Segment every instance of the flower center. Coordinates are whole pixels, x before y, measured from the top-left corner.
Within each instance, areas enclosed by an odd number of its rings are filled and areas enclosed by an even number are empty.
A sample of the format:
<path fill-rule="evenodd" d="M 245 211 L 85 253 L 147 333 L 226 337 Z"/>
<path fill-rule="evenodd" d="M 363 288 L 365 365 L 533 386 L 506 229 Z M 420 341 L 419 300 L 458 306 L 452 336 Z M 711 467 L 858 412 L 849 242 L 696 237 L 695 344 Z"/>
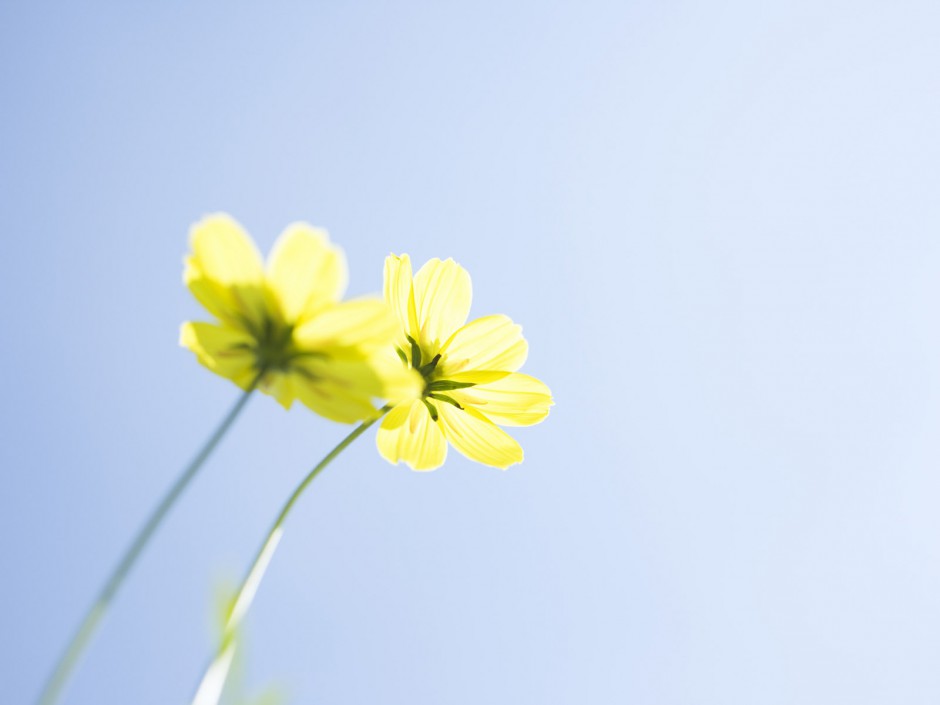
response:
<path fill-rule="evenodd" d="M 293 343 L 293 326 L 273 321 L 271 318 L 265 317 L 260 333 L 256 339 L 255 351 L 256 366 L 260 369 L 285 372 L 289 368 L 290 362 L 296 353 Z"/>
<path fill-rule="evenodd" d="M 425 384 L 422 396 L 422 401 L 427 408 L 433 421 L 437 422 L 439 415 L 435 402 L 442 402 L 451 404 L 462 411 L 463 406 L 455 399 L 445 392 L 472 387 L 476 383 L 454 381 L 440 378 L 437 368 L 441 358 L 441 353 L 437 353 L 433 357 L 424 353 L 418 343 L 410 336 L 406 336 L 410 346 L 410 355 L 399 347 L 397 351 L 404 363 L 408 364 L 422 375 Z"/>
<path fill-rule="evenodd" d="M 252 343 L 244 343 L 235 347 L 250 351 L 254 358 L 254 367 L 259 371 L 287 373 L 291 370 L 293 361 L 302 356 L 320 356 L 316 352 L 300 350 L 294 345 L 293 334 L 294 326 L 270 316 L 264 316 L 260 322 L 244 319 L 242 323 L 253 338 Z"/>

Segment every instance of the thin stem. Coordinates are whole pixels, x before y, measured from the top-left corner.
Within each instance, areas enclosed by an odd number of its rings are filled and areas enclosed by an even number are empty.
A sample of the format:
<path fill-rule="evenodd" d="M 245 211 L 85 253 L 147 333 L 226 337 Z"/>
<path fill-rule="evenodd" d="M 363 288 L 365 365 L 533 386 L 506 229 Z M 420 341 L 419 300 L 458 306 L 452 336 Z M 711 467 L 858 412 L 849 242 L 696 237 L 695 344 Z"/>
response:
<path fill-rule="evenodd" d="M 57 701 L 63 688 L 114 597 L 150 539 L 169 511 L 222 439 L 242 410 L 265 372 L 261 371 L 240 397 L 213 433 L 166 493 L 135 537 L 112 572 L 62 653 L 37 700 L 37 705 L 51 705 Z"/>
<path fill-rule="evenodd" d="M 386 406 L 374 417 L 363 422 L 349 434 L 308 473 L 290 495 L 277 516 L 233 598 L 232 604 L 224 626 L 221 642 L 215 656 L 205 672 L 191 705 L 215 705 L 220 698 L 235 650 L 235 635 L 255 596 L 269 564 L 283 534 L 283 525 L 298 499 L 312 482 L 338 455 L 390 410 L 391 406 Z"/>

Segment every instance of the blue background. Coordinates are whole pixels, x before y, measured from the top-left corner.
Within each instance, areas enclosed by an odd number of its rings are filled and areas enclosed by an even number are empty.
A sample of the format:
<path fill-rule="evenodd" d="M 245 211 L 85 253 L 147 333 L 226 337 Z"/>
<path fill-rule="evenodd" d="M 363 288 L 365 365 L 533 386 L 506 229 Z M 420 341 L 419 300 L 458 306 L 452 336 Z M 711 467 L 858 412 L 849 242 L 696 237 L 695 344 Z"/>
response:
<path fill-rule="evenodd" d="M 389 251 L 457 258 L 474 276 L 474 316 L 503 311 L 524 325 L 532 350 L 525 370 L 551 384 L 558 404 L 545 424 L 518 432 L 527 461 L 504 474 L 452 455 L 435 474 L 417 474 L 379 459 L 371 432 L 319 479 L 293 516 L 249 620 L 249 683 L 281 682 L 294 703 L 676 703 L 936 703 L 940 698 L 940 81 L 940 6 L 935 2 L 784 2 L 167 3 L 4 3 L 0 10 L 0 279 L 3 375 L 0 512 L 0 668 L 4 703 L 27 703 L 132 532 L 238 394 L 176 346 L 179 322 L 204 315 L 180 282 L 189 225 L 208 211 L 229 210 L 266 250 L 286 223 L 301 218 L 327 228 L 349 255 L 352 294 L 381 291 L 382 260 Z M 214 586 L 240 575 L 283 499 L 303 474 L 348 429 L 258 396 L 170 518 L 105 621 L 64 702 L 90 705 L 187 703 L 211 648 Z"/>

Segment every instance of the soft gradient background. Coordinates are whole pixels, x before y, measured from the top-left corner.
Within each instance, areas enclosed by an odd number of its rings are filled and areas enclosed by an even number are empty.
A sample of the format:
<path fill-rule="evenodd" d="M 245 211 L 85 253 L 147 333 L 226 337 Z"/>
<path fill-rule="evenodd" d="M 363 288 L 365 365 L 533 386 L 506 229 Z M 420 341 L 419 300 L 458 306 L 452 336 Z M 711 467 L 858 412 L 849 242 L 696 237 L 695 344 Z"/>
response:
<path fill-rule="evenodd" d="M 532 348 L 526 370 L 551 384 L 558 404 L 543 425 L 519 431 L 527 462 L 505 473 L 471 464 L 455 453 L 440 472 L 419 475 L 380 460 L 371 433 L 323 475 L 295 513 L 250 618 L 249 683 L 282 682 L 294 703 L 352 704 L 607 703 L 651 704 L 937 703 L 940 696 L 940 5 L 935 2 L 646 2 L 302 3 L 4 3 L 0 8 L 0 207 L 3 383 L 0 506 L 0 682 L 3 703 L 28 703 L 133 530 L 238 395 L 234 386 L 202 369 L 176 342 L 180 321 L 204 315 L 180 283 L 189 224 L 209 211 L 233 212 L 266 250 L 289 220 L 305 219 L 328 228 L 349 255 L 352 294 L 380 291 L 383 257 L 390 251 L 457 258 L 475 277 L 474 316 L 503 311 L 524 324 Z M 186 705 L 212 646 L 211 601 L 216 585 L 240 575 L 281 502 L 306 470 L 348 430 L 298 409 L 286 414 L 269 398 L 257 397 L 169 520 L 106 620 L 63 702 L 75 705 Z"/>

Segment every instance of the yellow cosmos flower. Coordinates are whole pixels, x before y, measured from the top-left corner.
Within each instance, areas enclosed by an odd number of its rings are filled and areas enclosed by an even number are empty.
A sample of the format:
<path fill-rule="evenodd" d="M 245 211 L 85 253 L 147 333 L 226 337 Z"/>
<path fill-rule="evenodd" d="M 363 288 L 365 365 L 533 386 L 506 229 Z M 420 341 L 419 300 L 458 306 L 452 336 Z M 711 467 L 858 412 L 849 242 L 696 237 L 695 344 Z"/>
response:
<path fill-rule="evenodd" d="M 381 422 L 377 437 L 379 453 L 393 464 L 403 461 L 416 470 L 432 470 L 444 464 L 448 442 L 469 459 L 503 469 L 524 459 L 520 445 L 498 426 L 527 426 L 543 421 L 553 403 L 549 387 L 533 377 L 517 372 L 527 357 L 528 347 L 519 327 L 503 314 L 481 317 L 465 325 L 471 302 L 471 281 L 468 273 L 452 260 L 431 259 L 413 276 L 409 256 L 391 256 L 385 262 L 385 297 L 401 324 L 397 348 L 401 361 L 421 374 L 425 385 L 419 398 L 397 403 Z"/>
<path fill-rule="evenodd" d="M 340 303 L 348 277 L 343 252 L 330 242 L 326 232 L 300 222 L 288 226 L 274 245 L 266 266 L 252 241 L 235 220 L 224 214 L 214 214 L 195 224 L 190 232 L 192 254 L 185 259 L 184 281 L 197 300 L 217 319 L 217 323 L 189 322 L 182 325 L 180 344 L 192 351 L 204 366 L 246 390 L 255 385 L 287 408 L 296 400 L 329 419 L 349 423 L 376 415 L 372 398 L 405 398 L 420 391 L 421 381 L 415 372 L 402 373 L 402 366 L 382 355 L 397 334 L 398 323 L 386 304 L 379 299 L 360 299 Z"/>

